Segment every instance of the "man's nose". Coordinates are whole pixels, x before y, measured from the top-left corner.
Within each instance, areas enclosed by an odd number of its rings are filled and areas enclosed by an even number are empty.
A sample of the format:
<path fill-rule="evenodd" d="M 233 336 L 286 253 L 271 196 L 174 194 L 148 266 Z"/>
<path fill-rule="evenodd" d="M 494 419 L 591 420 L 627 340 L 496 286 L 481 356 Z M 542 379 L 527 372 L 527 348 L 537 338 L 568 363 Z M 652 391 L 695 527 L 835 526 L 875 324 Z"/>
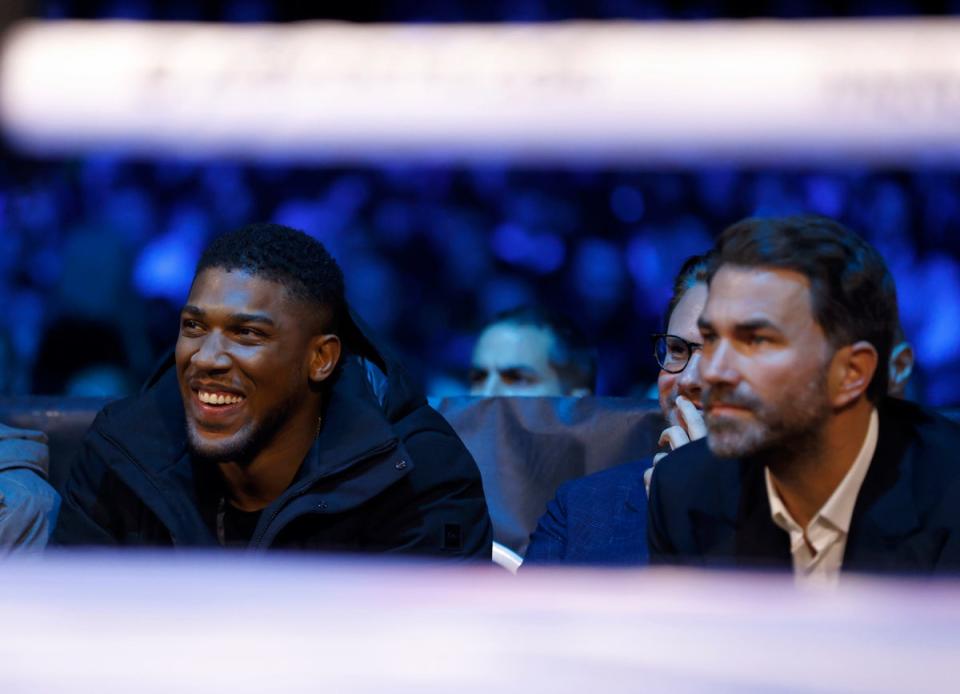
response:
<path fill-rule="evenodd" d="M 702 355 L 702 351 L 698 349 L 693 352 L 684 370 L 680 373 L 677 384 L 678 390 L 680 394 L 695 402 L 699 401 L 702 388 L 702 377 L 700 372 Z"/>
<path fill-rule="evenodd" d="M 197 350 L 192 356 L 191 361 L 196 368 L 208 370 L 220 370 L 229 368 L 231 363 L 230 357 L 224 349 L 223 338 L 222 334 L 214 330 L 203 337 Z"/>
<path fill-rule="evenodd" d="M 699 374 L 701 378 L 701 384 L 736 383 L 739 379 L 739 373 L 736 367 L 734 351 L 728 341 L 720 339 L 712 348 L 704 350 L 699 360 Z"/>
<path fill-rule="evenodd" d="M 484 386 L 483 395 L 489 397 L 504 395 L 505 391 L 505 385 L 502 379 L 498 373 L 493 372 L 487 376 Z"/>

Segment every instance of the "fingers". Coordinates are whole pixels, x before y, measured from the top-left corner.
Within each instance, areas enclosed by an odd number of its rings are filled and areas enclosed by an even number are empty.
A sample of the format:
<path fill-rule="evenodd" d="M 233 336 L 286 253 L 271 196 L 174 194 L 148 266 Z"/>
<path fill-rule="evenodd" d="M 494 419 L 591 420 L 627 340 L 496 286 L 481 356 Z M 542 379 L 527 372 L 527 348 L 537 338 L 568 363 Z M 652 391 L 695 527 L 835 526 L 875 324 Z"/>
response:
<path fill-rule="evenodd" d="M 688 436 L 688 441 L 697 440 L 703 438 L 707 435 L 707 428 L 702 414 L 685 396 L 678 396 L 676 399 L 676 405 L 684 428 Z"/>
<path fill-rule="evenodd" d="M 679 426 L 670 426 L 662 432 L 658 442 L 659 446 L 669 445 L 670 449 L 673 450 L 690 442 L 690 439 L 683 427 Z"/>
<path fill-rule="evenodd" d="M 643 479 L 646 493 L 649 497 L 651 480 L 652 480 L 653 466 L 645 470 L 643 474 Z M 656 462 L 656 458 L 655 456 L 654 465 Z"/>

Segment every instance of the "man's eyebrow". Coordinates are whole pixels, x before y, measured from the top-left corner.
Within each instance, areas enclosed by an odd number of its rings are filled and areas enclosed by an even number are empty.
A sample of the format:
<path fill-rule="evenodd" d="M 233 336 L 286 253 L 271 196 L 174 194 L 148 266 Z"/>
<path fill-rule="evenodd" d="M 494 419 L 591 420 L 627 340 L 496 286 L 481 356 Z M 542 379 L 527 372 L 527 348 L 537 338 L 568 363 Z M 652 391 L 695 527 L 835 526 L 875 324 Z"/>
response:
<path fill-rule="evenodd" d="M 755 318 L 745 321 L 736 324 L 735 329 L 743 331 L 751 331 L 765 329 L 771 329 L 780 332 L 780 327 L 768 319 L 760 318 Z"/>
<path fill-rule="evenodd" d="M 257 323 L 269 326 L 275 326 L 275 322 L 268 316 L 264 314 L 250 313 L 234 313 L 229 315 L 229 320 L 233 323 Z M 198 306 L 188 304 L 183 307 L 181 312 L 198 317 L 204 317 L 207 313 Z"/>
<path fill-rule="evenodd" d="M 264 314 L 240 313 L 235 313 L 230 315 L 231 322 L 240 323 L 257 323 L 270 326 L 274 326 L 275 322 L 268 316 Z"/>

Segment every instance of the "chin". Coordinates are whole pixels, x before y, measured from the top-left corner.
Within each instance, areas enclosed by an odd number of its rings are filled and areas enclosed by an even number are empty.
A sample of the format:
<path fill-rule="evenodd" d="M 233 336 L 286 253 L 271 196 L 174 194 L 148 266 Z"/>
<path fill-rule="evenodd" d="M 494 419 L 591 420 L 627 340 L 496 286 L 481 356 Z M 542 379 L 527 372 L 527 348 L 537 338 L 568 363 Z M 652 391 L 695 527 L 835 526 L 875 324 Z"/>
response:
<path fill-rule="evenodd" d="M 715 456 L 722 458 L 737 458 L 748 457 L 758 452 L 763 446 L 764 432 L 744 426 L 742 422 L 737 422 L 729 419 L 712 416 L 707 419 L 708 434 L 707 439 L 708 447 Z"/>
<path fill-rule="evenodd" d="M 250 441 L 250 437 L 244 434 L 242 430 L 231 435 L 212 438 L 200 433 L 197 429 L 195 424 L 187 423 L 187 437 L 190 454 L 197 458 L 212 463 L 240 462 L 248 452 Z"/>

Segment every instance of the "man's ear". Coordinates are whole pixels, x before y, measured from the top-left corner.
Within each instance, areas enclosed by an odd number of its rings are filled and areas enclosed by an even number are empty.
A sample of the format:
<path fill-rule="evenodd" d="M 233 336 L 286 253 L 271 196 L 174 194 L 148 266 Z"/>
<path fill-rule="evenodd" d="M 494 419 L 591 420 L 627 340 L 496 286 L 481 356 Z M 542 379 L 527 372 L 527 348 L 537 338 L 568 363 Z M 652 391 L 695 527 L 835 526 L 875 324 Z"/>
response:
<path fill-rule="evenodd" d="M 912 346 L 909 342 L 903 341 L 894 347 L 891 355 L 889 369 L 889 382 L 888 393 L 902 397 L 906 388 L 907 383 L 912 373 L 915 357 Z"/>
<path fill-rule="evenodd" d="M 310 344 L 310 352 L 309 377 L 311 381 L 318 383 L 327 379 L 333 372 L 339 360 L 341 353 L 341 343 L 338 336 L 331 334 L 314 336 Z"/>
<path fill-rule="evenodd" d="M 873 345 L 866 341 L 859 341 L 838 350 L 831 361 L 829 379 L 829 391 L 833 406 L 839 408 L 849 405 L 865 394 L 877 369 L 879 359 L 877 351 Z"/>

